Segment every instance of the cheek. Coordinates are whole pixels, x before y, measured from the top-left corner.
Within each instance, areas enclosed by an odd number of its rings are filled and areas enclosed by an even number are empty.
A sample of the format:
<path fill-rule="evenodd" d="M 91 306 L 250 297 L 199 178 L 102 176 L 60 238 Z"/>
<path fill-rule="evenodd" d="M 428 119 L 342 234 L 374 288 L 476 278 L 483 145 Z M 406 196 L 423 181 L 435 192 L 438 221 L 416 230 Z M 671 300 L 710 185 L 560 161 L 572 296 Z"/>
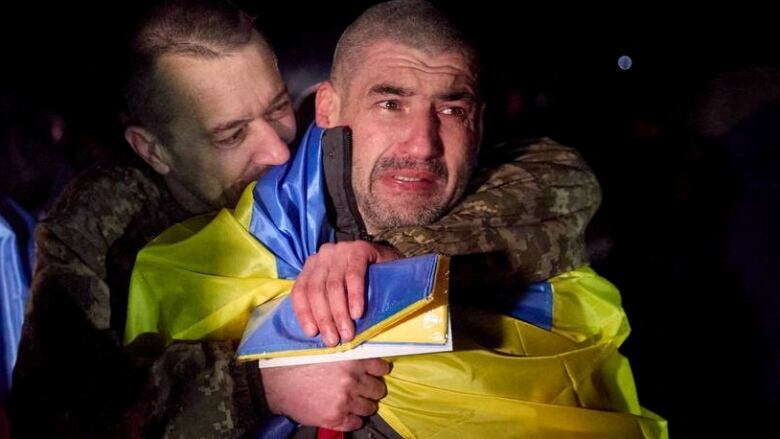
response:
<path fill-rule="evenodd" d="M 445 159 L 450 166 L 459 166 L 463 163 L 473 161 L 477 150 L 476 139 L 472 132 L 458 132 L 454 131 L 449 133 L 443 133 L 442 138 L 445 150 L 444 153 Z"/>
<path fill-rule="evenodd" d="M 290 114 L 284 117 L 273 122 L 272 126 L 274 130 L 281 140 L 289 145 L 295 138 L 297 128 L 295 118 L 291 112 Z"/>
<path fill-rule="evenodd" d="M 357 188 L 365 186 L 367 184 L 373 165 L 372 161 L 361 147 L 355 147 L 358 143 L 353 143 L 352 159 L 352 178 L 353 182 Z M 357 140 L 353 138 L 353 142 Z"/>
<path fill-rule="evenodd" d="M 353 130 L 353 135 L 352 139 L 353 145 L 353 163 L 355 168 L 359 169 L 365 173 L 370 173 L 371 169 L 379 156 L 384 149 L 383 146 L 386 142 L 382 130 L 377 127 L 373 127 L 367 124 L 358 124 L 362 128 L 358 130 Z"/>
<path fill-rule="evenodd" d="M 250 159 L 248 150 L 237 149 L 228 151 L 219 151 L 211 157 L 209 162 L 204 164 L 202 179 L 219 185 L 224 188 L 230 186 L 238 180 L 245 172 Z"/>
<path fill-rule="evenodd" d="M 191 150 L 178 155 L 176 159 L 176 170 L 184 177 L 189 180 L 198 179 L 204 172 L 207 168 L 207 165 L 211 159 L 210 155 L 200 150 L 200 146 L 196 146 Z"/>
<path fill-rule="evenodd" d="M 463 135 L 452 136 L 445 140 L 445 159 L 450 176 L 450 181 L 447 183 L 453 188 L 465 183 L 469 177 L 476 160 L 478 149 L 476 137 L 469 133 L 463 133 Z"/>

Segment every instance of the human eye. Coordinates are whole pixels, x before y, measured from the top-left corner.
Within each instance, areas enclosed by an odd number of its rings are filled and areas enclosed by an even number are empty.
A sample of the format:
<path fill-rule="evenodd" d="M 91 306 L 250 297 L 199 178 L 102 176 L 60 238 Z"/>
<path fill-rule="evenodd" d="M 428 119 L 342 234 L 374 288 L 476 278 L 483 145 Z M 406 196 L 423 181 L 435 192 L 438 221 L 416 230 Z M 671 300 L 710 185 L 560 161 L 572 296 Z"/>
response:
<path fill-rule="evenodd" d="M 400 111 L 402 107 L 400 101 L 392 99 L 390 100 L 384 100 L 377 103 L 377 106 L 381 109 L 387 111 Z"/>
<path fill-rule="evenodd" d="M 466 108 L 459 106 L 449 106 L 442 108 L 439 112 L 444 115 L 451 116 L 461 119 L 465 119 L 468 115 L 468 111 Z"/>
<path fill-rule="evenodd" d="M 227 137 L 216 140 L 217 146 L 223 148 L 231 148 L 236 146 L 242 142 L 245 139 L 247 130 L 247 125 L 244 125 L 239 128 L 233 132 L 228 135 Z"/>
<path fill-rule="evenodd" d="M 279 103 L 270 109 L 265 117 L 269 120 L 277 120 L 285 116 L 290 112 L 291 108 L 291 103 L 289 99 L 285 99 L 285 100 Z"/>

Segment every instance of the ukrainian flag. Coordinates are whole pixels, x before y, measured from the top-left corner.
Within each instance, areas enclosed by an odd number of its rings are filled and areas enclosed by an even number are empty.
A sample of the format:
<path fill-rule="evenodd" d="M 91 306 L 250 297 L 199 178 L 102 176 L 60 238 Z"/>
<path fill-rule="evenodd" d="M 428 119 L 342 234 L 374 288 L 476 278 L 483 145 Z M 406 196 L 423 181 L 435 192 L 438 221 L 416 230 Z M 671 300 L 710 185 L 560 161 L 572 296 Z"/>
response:
<path fill-rule="evenodd" d="M 617 288 L 585 266 L 534 285 L 515 299 L 503 300 L 500 313 L 492 306 L 452 309 L 454 352 L 394 358 L 392 372 L 385 378 L 389 394 L 380 402 L 379 415 L 402 436 L 411 438 L 494 437 L 582 438 L 587 437 L 628 438 L 667 438 L 666 421 L 640 407 L 630 367 L 618 350 L 630 331 Z M 224 210 L 214 217 L 199 217 L 169 229 L 140 252 L 133 273 L 125 338 L 127 344 L 144 332 L 160 333 L 168 340 L 239 339 L 253 307 L 288 293 L 307 256 L 315 252 L 320 244 L 334 239 L 326 220 L 320 144 L 324 130 L 311 127 L 292 162 L 274 169 L 247 190 L 234 211 Z"/>

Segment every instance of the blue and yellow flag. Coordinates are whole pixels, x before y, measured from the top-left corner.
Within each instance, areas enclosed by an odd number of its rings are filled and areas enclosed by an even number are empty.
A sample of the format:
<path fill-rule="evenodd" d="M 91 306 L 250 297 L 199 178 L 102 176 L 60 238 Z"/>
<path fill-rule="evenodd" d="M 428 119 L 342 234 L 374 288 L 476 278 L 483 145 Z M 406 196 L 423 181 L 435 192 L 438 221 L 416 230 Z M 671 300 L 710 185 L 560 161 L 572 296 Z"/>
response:
<path fill-rule="evenodd" d="M 0 402 L 4 400 L 11 385 L 13 368 L 15 364 L 21 333 L 25 307 L 28 298 L 34 255 L 32 234 L 35 221 L 17 204 L 11 199 L 0 196 Z"/>
<path fill-rule="evenodd" d="M 250 313 L 255 307 L 289 293 L 293 282 L 308 256 L 315 253 L 320 244 L 334 240 L 334 234 L 326 219 L 324 178 L 322 172 L 322 158 L 319 144 L 323 131 L 311 127 L 292 161 L 283 166 L 274 167 L 256 183 L 246 189 L 235 210 L 224 209 L 215 216 L 208 215 L 197 217 L 171 227 L 145 247 L 139 254 L 132 274 L 125 339 L 127 344 L 144 332 L 160 333 L 168 340 L 240 339 Z"/>
<path fill-rule="evenodd" d="M 501 311 L 471 308 L 452 308 L 454 352 L 393 358 L 392 372 L 385 378 L 389 393 L 379 404 L 379 415 L 402 436 L 411 438 L 458 437 L 550 437 L 667 438 L 666 421 L 639 406 L 630 366 L 618 350 L 630 331 L 617 288 L 585 266 L 533 286 Z M 215 217 L 199 217 L 169 229 L 140 252 L 133 275 L 125 341 L 129 342 L 143 332 L 162 333 L 168 340 L 239 339 L 252 308 L 289 292 L 293 277 L 321 243 L 334 239 L 326 220 L 320 144 L 323 131 L 313 127 L 308 131 L 292 162 L 274 169 L 247 190 L 234 211 L 224 210 Z"/>

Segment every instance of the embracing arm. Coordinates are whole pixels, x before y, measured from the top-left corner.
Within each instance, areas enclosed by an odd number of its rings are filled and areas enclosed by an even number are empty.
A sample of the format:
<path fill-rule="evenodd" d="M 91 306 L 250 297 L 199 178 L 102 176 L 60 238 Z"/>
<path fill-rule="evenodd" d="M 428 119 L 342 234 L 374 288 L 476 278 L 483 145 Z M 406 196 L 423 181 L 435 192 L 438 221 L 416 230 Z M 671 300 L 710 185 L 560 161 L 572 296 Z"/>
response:
<path fill-rule="evenodd" d="M 472 190 L 449 214 L 433 224 L 385 231 L 375 238 L 391 243 L 407 256 L 436 252 L 453 256 L 453 275 L 458 276 L 453 285 L 480 285 L 486 280 L 480 273 L 491 273 L 499 277 L 493 281 L 516 286 L 518 282 L 526 284 L 546 279 L 587 263 L 584 239 L 585 229 L 601 202 L 600 188 L 593 173 L 578 153 L 549 139 L 542 139 L 531 143 L 502 145 L 496 148 L 495 158 L 478 169 Z"/>

